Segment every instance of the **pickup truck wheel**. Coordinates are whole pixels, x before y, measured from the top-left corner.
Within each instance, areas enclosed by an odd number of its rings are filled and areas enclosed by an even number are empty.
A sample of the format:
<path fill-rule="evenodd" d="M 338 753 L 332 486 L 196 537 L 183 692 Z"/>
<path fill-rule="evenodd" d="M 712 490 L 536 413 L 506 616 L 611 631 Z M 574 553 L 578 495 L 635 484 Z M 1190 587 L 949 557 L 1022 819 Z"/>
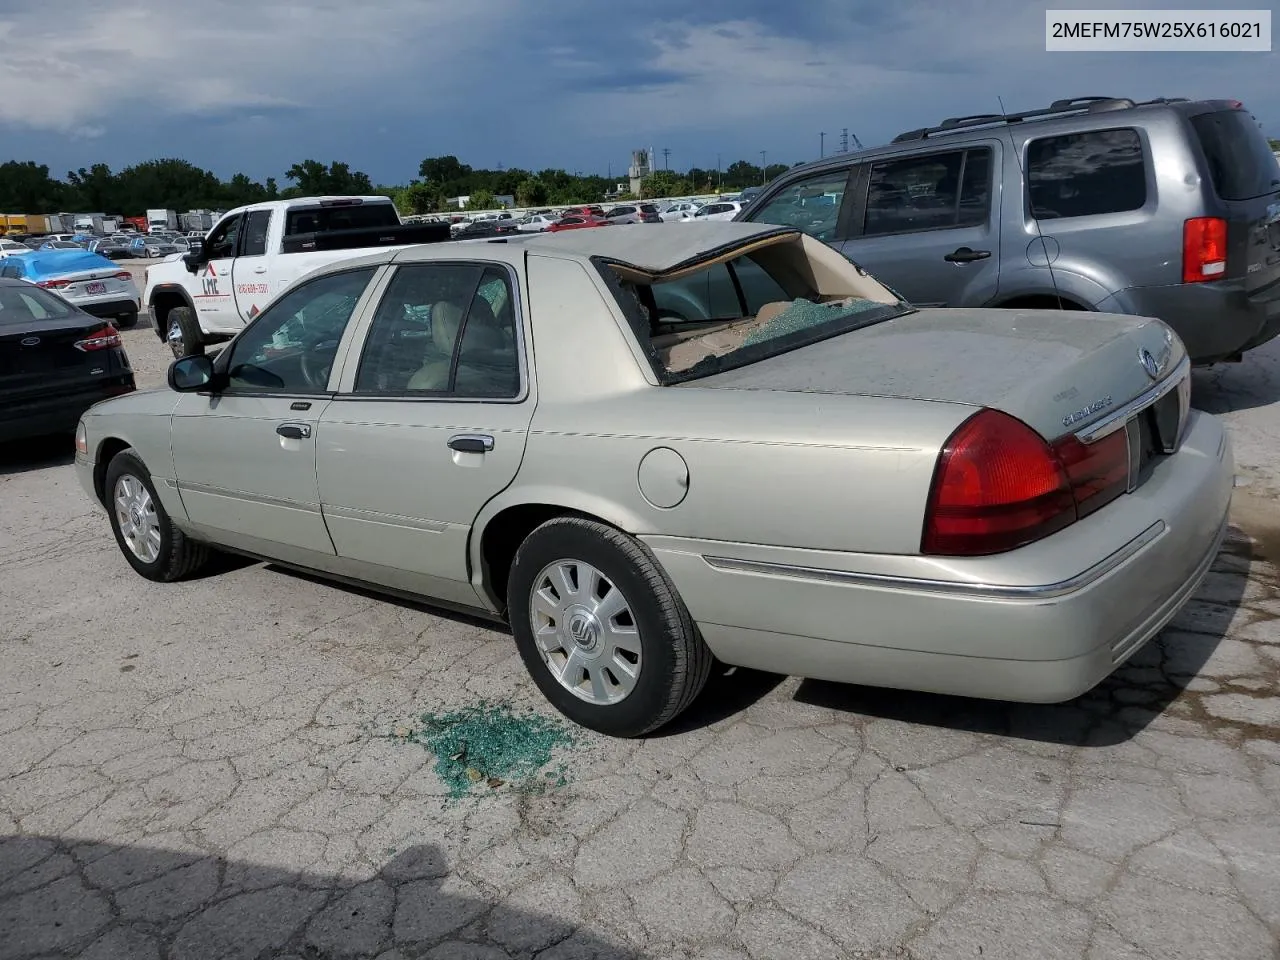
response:
<path fill-rule="evenodd" d="M 207 563 L 211 550 L 205 545 L 191 540 L 173 525 L 157 495 L 148 470 L 131 447 L 116 454 L 108 464 L 104 487 L 107 510 L 114 535 L 125 559 L 140 576 L 159 582 L 172 582 L 192 575 Z"/>
<path fill-rule="evenodd" d="M 688 707 L 706 683 L 713 659 L 675 588 L 649 551 L 639 541 L 601 523 L 567 516 L 549 521 L 530 534 L 517 550 L 508 581 L 508 606 L 513 633 L 522 659 L 544 696 L 568 718 L 587 728 L 615 737 L 638 737 L 663 726 Z"/>
<path fill-rule="evenodd" d="M 185 356 L 200 355 L 204 354 L 204 339 L 194 312 L 190 307 L 173 307 L 166 317 L 165 338 L 176 360 Z"/>

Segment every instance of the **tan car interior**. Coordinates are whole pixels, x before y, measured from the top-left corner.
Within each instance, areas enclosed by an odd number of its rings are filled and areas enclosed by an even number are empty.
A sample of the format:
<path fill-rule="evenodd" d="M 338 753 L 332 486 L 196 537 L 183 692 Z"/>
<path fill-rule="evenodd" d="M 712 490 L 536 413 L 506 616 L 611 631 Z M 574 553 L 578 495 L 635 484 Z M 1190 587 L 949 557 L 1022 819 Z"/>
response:
<path fill-rule="evenodd" d="M 759 306 L 752 315 L 712 324 L 690 324 L 690 329 L 652 334 L 649 340 L 669 374 L 687 371 L 706 358 L 723 356 L 743 347 L 757 333 L 790 312 L 815 304 L 829 305 L 836 313 L 858 301 L 870 301 L 894 304 L 898 299 L 874 279 L 861 273 L 839 253 L 802 234 L 787 234 L 726 251 L 715 257 L 665 273 L 651 273 L 626 264 L 612 264 L 623 285 L 642 307 L 642 313 L 653 317 L 651 286 L 708 270 L 748 255 L 786 289 L 801 292 L 794 301 L 772 301 Z"/>

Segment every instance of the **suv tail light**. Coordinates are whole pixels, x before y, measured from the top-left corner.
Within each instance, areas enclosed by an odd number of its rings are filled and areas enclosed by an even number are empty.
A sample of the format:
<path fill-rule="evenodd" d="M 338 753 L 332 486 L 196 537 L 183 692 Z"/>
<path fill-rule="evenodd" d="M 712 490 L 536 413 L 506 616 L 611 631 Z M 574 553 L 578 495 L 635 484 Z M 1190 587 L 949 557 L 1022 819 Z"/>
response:
<path fill-rule="evenodd" d="M 1088 446 L 1069 436 L 1052 446 L 1026 424 L 1000 411 L 984 409 L 964 422 L 947 441 L 936 466 L 926 513 L 921 553 L 944 556 L 981 556 L 1004 552 L 1037 541 L 1074 523 L 1126 491 L 1128 482 L 1129 456 L 1125 430 L 1119 430 Z"/>
<path fill-rule="evenodd" d="M 1222 278 L 1226 274 L 1227 244 L 1227 222 L 1222 218 L 1203 217 L 1189 219 L 1184 222 L 1183 251 L 1183 283 L 1206 282 Z"/>
<path fill-rule="evenodd" d="M 121 339 L 118 331 L 109 324 L 87 337 L 75 342 L 75 348 L 84 352 L 89 352 L 121 346 Z"/>

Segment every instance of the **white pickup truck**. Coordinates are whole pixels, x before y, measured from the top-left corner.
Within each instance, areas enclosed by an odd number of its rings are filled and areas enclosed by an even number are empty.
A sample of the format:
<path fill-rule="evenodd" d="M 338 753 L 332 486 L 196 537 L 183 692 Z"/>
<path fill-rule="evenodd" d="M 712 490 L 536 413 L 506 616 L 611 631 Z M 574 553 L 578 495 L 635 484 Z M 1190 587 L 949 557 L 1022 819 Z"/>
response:
<path fill-rule="evenodd" d="M 143 300 L 150 310 L 155 331 L 177 357 L 203 352 L 205 346 L 229 340 L 291 283 L 310 271 L 368 248 L 411 245 L 450 240 L 448 223 L 403 224 L 390 198 L 380 196 L 357 197 L 311 197 L 257 203 L 232 210 L 222 217 L 195 250 L 182 256 L 172 256 L 147 270 Z"/>

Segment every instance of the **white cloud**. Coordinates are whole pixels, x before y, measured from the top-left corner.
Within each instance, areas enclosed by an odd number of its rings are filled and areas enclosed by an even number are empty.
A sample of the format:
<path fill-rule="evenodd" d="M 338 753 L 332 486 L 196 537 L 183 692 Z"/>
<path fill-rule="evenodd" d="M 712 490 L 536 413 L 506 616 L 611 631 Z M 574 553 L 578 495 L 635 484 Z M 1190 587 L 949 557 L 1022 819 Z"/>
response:
<path fill-rule="evenodd" d="M 418 75 L 442 74 L 446 65 L 420 51 L 427 38 L 461 54 L 490 45 L 491 18 L 514 0 L 483 4 L 483 11 L 442 0 L 362 0 L 358 3 L 311 0 L 293 2 L 238 0 L 211 2 L 119 0 L 107 10 L 90 0 L 58 0 L 56 7 L 39 3 L 0 14 L 0 39 L 6 52 L 0 63 L 0 88 L 16 94 L 0 98 L 0 122 L 81 136 L 138 109 L 165 114 L 222 114 L 243 109 L 247 118 L 270 108 L 324 107 L 329 98 L 376 90 L 379 80 L 410 64 Z"/>

